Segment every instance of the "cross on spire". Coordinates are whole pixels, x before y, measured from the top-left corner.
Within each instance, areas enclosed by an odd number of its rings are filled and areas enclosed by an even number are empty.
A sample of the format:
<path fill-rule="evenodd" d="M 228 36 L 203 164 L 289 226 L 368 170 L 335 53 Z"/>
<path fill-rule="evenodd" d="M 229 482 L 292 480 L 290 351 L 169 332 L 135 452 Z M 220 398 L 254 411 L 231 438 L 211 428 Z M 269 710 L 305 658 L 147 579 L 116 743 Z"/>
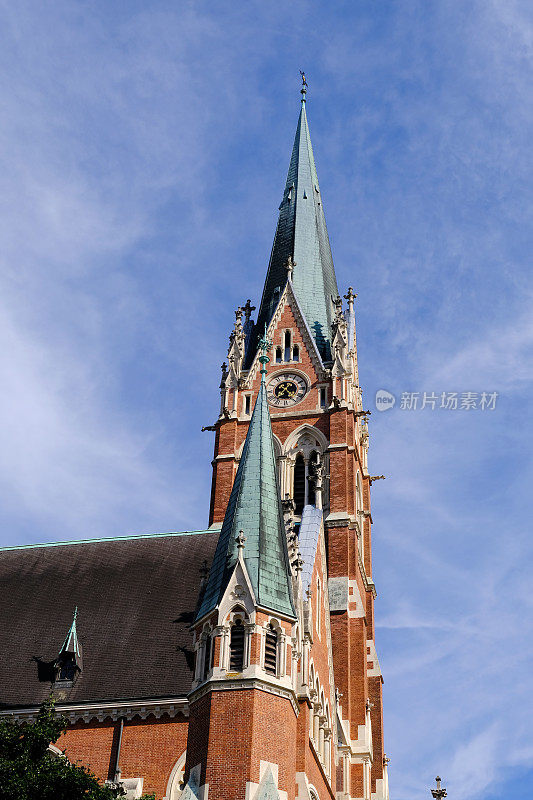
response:
<path fill-rule="evenodd" d="M 438 775 L 435 780 L 436 780 L 436 784 L 437 788 L 431 790 L 431 794 L 435 800 L 440 800 L 447 796 L 447 791 L 445 788 L 441 788 L 441 779 Z"/>
<path fill-rule="evenodd" d="M 300 91 L 301 91 L 302 99 L 302 103 L 305 103 L 306 99 L 306 94 L 308 86 L 305 75 L 304 71 L 300 70 L 300 74 L 302 79 L 302 87 Z"/>

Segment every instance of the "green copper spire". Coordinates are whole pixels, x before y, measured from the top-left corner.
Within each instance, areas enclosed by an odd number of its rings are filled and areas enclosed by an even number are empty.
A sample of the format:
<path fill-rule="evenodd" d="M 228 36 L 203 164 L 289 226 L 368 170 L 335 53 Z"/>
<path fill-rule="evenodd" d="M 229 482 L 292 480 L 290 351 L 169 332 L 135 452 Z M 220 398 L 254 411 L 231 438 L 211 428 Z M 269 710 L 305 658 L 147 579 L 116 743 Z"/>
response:
<path fill-rule="evenodd" d="M 339 296 L 316 170 L 306 114 L 306 101 L 307 83 L 302 73 L 302 97 L 301 108 L 283 199 L 279 209 L 279 217 L 258 317 L 256 330 L 261 331 L 265 323 L 269 322 L 288 278 L 288 261 L 290 257 L 294 265 L 292 280 L 294 291 L 308 325 L 324 360 L 331 360 L 331 327 L 333 315 L 331 298 Z M 250 360 L 256 355 L 252 352 Z"/>
<path fill-rule="evenodd" d="M 70 653 L 76 657 L 81 658 L 81 646 L 78 639 L 77 629 L 76 625 L 78 610 L 76 605 L 74 612 L 72 622 L 59 654 Z"/>
<path fill-rule="evenodd" d="M 237 562 L 239 549 L 243 549 L 243 558 L 258 605 L 271 611 L 295 617 L 292 599 L 290 572 L 285 529 L 279 491 L 271 425 L 265 382 L 266 364 L 269 360 L 267 353 L 271 346 L 265 332 L 259 342 L 262 370 L 260 387 L 222 527 L 203 599 L 197 615 L 197 620 L 213 610 L 221 600 Z"/>

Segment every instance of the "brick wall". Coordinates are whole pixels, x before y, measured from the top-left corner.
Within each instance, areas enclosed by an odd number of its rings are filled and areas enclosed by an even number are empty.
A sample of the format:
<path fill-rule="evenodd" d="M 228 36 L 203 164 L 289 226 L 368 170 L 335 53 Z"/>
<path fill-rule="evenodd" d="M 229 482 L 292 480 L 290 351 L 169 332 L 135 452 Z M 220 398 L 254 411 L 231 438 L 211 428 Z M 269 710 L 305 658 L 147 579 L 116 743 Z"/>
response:
<path fill-rule="evenodd" d="M 171 718 L 166 715 L 158 719 L 150 715 L 145 721 L 138 718 L 124 722 L 120 756 L 120 766 L 123 778 L 144 777 L 143 792 L 155 792 L 158 799 L 164 797 L 168 780 L 173 767 L 186 748 L 188 721 L 182 716 Z M 55 745 L 65 752 L 70 761 L 84 763 L 100 780 L 113 779 L 117 752 L 119 723 L 110 721 L 100 722 L 94 721 L 89 723 L 79 722 L 71 725 Z"/>

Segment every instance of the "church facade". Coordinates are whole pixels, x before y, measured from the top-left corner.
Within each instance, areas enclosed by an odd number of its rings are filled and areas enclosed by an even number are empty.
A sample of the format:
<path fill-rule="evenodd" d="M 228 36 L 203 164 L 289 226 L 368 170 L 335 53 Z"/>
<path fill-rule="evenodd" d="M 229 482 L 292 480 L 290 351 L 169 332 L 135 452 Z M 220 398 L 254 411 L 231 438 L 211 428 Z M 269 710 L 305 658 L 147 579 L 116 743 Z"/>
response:
<path fill-rule="evenodd" d="M 388 800 L 387 760 L 383 748 L 382 679 L 374 636 L 375 585 L 372 579 L 368 412 L 364 411 L 358 372 L 353 289 L 339 296 L 306 114 L 306 83 L 264 289 L 256 317 L 250 301 L 237 310 L 220 387 L 220 412 L 214 426 L 213 476 L 208 529 L 201 531 L 8 548 L 0 551 L 2 629 L 0 633 L 0 716 L 13 715 L 20 723 L 35 718 L 39 705 L 52 691 L 70 726 L 56 746 L 72 761 L 83 761 L 100 779 L 122 784 L 131 798 L 153 791 L 159 800 Z"/>

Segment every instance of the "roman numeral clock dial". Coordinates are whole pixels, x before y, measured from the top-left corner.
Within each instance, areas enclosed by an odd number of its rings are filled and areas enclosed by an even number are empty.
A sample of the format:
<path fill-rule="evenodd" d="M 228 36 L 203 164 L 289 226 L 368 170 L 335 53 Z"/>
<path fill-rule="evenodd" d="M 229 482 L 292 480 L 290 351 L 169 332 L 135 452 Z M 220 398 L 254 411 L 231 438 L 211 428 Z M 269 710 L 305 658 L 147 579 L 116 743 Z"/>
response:
<path fill-rule="evenodd" d="M 269 403 L 274 407 L 283 408 L 297 404 L 304 398 L 308 391 L 308 385 L 305 379 L 301 375 L 290 372 L 283 372 L 276 375 L 271 378 L 267 385 L 267 395 Z"/>

